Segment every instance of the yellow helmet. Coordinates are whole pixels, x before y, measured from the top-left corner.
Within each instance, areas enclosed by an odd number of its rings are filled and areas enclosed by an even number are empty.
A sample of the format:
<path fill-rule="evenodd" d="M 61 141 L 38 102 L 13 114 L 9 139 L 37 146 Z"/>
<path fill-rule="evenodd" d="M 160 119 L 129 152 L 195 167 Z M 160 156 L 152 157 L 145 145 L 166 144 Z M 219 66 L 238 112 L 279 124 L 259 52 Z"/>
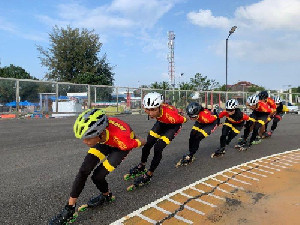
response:
<path fill-rule="evenodd" d="M 95 137 L 100 135 L 105 129 L 108 125 L 108 119 L 103 110 L 99 109 L 90 109 L 86 111 L 79 115 L 74 124 L 73 128 L 76 138 L 83 139 Z"/>

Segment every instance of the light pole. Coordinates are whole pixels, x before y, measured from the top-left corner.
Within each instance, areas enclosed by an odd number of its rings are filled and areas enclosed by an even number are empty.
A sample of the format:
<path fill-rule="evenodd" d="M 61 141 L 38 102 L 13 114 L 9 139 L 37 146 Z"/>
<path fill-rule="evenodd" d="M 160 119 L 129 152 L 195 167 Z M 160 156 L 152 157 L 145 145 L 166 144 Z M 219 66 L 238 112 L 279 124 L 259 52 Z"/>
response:
<path fill-rule="evenodd" d="M 231 35 L 232 34 L 233 34 L 237 27 L 238 26 L 233 26 L 229 32 L 229 34 L 227 38 L 226 39 L 226 87 L 225 85 L 226 89 L 226 93 L 228 89 L 227 86 L 227 70 L 228 56 L 228 40 Z"/>

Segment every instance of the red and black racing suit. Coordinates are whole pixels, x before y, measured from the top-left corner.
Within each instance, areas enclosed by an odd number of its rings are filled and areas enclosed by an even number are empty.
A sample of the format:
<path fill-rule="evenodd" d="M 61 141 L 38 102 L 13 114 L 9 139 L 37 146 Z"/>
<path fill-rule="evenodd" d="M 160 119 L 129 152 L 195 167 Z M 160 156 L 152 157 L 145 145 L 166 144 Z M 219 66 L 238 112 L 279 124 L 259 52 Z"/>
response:
<path fill-rule="evenodd" d="M 267 99 L 267 103 L 269 106 L 271 110 L 271 112 L 269 116 L 265 125 L 265 131 L 267 131 L 267 127 L 269 123 L 273 118 L 276 112 L 276 108 L 277 108 L 276 104 L 273 98 L 268 97 Z"/>
<path fill-rule="evenodd" d="M 106 142 L 96 144 L 94 147 L 90 148 L 81 166 L 73 184 L 72 189 L 70 195 L 73 198 L 78 198 L 84 187 L 87 178 L 93 170 L 92 180 L 98 189 L 103 193 L 108 192 L 108 184 L 105 177 L 116 168 L 133 148 L 141 147 L 141 142 L 136 138 L 134 133 L 129 125 L 123 121 L 117 118 L 108 117 L 108 126 L 105 131 L 106 133 Z M 100 161 L 103 161 L 95 170 L 94 169 Z"/>
<path fill-rule="evenodd" d="M 254 126 L 251 138 L 250 139 L 250 144 L 255 140 L 258 134 L 258 132 L 261 126 L 265 125 L 270 114 L 272 110 L 271 109 L 267 103 L 262 101 L 259 101 L 257 104 L 245 126 L 244 133 L 244 141 L 246 141 L 250 133 L 251 126 L 254 124 Z"/>
<path fill-rule="evenodd" d="M 219 114 L 219 118 L 223 118 L 225 115 L 226 119 L 224 123 L 223 122 L 222 134 L 220 138 L 220 149 L 224 149 L 226 145 L 228 145 L 234 137 L 236 137 L 240 132 L 243 127 L 244 123 L 245 120 L 246 122 L 249 118 L 249 116 L 241 111 L 241 110 L 237 108 L 234 113 L 233 115 L 229 115 L 227 111 L 223 111 Z"/>
<path fill-rule="evenodd" d="M 189 144 L 189 150 L 190 154 L 188 155 L 192 156 L 195 154 L 199 147 L 200 141 L 211 134 L 216 128 L 218 119 L 216 115 L 212 115 L 211 111 L 207 110 L 209 109 L 204 109 L 204 110 L 200 112 L 190 133 Z"/>
<path fill-rule="evenodd" d="M 282 119 L 282 114 L 284 114 L 283 109 L 283 104 L 281 101 L 277 107 L 276 112 L 276 113 L 273 117 L 273 123 L 271 127 L 271 132 L 273 132 L 277 127 L 278 122 Z"/>
<path fill-rule="evenodd" d="M 161 114 L 157 119 L 156 117 L 157 121 L 153 127 L 150 131 L 147 137 L 147 141 L 142 149 L 142 153 L 141 162 L 146 163 L 150 153 L 151 148 L 154 146 L 154 155 L 150 167 L 149 171 L 154 172 L 160 162 L 162 158 L 162 152 L 165 147 L 172 141 L 181 128 L 182 124 L 186 122 L 186 118 L 179 113 L 177 109 L 173 106 L 166 104 L 161 104 Z"/>

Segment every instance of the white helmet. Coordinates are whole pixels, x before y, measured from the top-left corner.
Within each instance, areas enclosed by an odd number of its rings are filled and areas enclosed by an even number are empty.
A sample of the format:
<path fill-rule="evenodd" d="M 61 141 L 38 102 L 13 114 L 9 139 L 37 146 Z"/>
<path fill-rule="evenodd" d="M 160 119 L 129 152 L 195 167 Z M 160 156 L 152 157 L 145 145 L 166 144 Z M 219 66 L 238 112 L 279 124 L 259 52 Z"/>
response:
<path fill-rule="evenodd" d="M 226 104 L 226 109 L 237 109 L 235 108 L 239 105 L 238 104 L 237 100 L 233 99 L 231 99 L 227 101 Z"/>
<path fill-rule="evenodd" d="M 282 101 L 279 96 L 275 96 L 274 99 L 275 103 L 278 104 L 282 102 Z"/>
<path fill-rule="evenodd" d="M 163 96 L 160 94 L 156 92 L 153 92 L 146 94 L 143 100 L 143 104 L 144 108 L 148 109 L 155 108 L 159 107 L 163 102 Z"/>
<path fill-rule="evenodd" d="M 247 103 L 251 106 L 253 106 L 257 104 L 259 100 L 259 97 L 256 95 L 251 95 L 253 96 L 249 96 L 247 100 Z"/>

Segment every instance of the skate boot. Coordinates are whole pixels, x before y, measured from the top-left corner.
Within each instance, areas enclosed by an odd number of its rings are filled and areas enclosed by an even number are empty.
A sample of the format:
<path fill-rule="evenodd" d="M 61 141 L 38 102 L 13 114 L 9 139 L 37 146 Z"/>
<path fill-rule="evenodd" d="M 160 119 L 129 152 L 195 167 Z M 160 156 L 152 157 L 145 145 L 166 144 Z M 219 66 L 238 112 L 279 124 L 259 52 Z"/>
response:
<path fill-rule="evenodd" d="M 52 219 L 49 223 L 49 225 L 63 225 L 67 224 L 73 220 L 74 219 L 73 215 L 75 212 L 75 206 L 71 206 L 67 204 L 61 212 L 53 218 Z"/>
<path fill-rule="evenodd" d="M 243 139 L 241 140 L 236 144 L 238 145 L 234 145 L 236 146 L 234 147 L 239 149 L 240 148 L 247 143 L 247 141 Z"/>
<path fill-rule="evenodd" d="M 261 141 L 261 137 L 257 136 L 256 139 L 251 142 L 251 145 L 255 145 L 261 143 L 262 139 Z"/>
<path fill-rule="evenodd" d="M 145 169 L 145 165 L 144 165 L 140 163 L 141 164 L 139 164 L 136 166 L 130 169 L 129 173 L 124 175 L 124 180 L 134 179 L 135 178 L 146 173 L 147 171 L 147 169 Z"/>
<path fill-rule="evenodd" d="M 243 143 L 243 145 L 242 143 L 238 149 L 240 151 L 244 151 L 248 150 L 251 146 L 251 144 L 246 142 Z"/>
<path fill-rule="evenodd" d="M 96 207 L 100 205 L 104 205 L 102 204 L 107 203 L 111 202 L 115 200 L 115 196 L 112 195 L 112 193 L 109 193 L 109 195 L 104 195 L 101 193 L 100 195 L 92 198 L 88 201 L 87 206 L 91 208 Z"/>
<path fill-rule="evenodd" d="M 223 156 L 225 153 L 225 148 L 219 148 L 216 152 L 211 155 L 211 158 L 214 158 Z"/>
<path fill-rule="evenodd" d="M 264 132 L 262 136 L 263 139 L 268 138 L 271 136 L 270 133 L 271 132 Z"/>
<path fill-rule="evenodd" d="M 242 136 L 238 139 L 238 141 L 242 141 L 244 139 L 244 135 L 240 135 Z"/>
<path fill-rule="evenodd" d="M 141 187 L 145 185 L 150 183 L 152 176 L 148 175 L 148 173 L 147 173 L 143 174 L 143 175 L 139 177 L 134 180 L 134 184 L 129 186 L 127 189 L 127 191 L 131 191 L 137 188 L 137 187 Z"/>
<path fill-rule="evenodd" d="M 178 168 L 180 166 L 186 166 L 191 163 L 195 160 L 195 157 L 188 154 L 186 156 L 185 154 L 181 160 L 180 158 L 180 160 L 176 165 L 175 167 Z"/>

